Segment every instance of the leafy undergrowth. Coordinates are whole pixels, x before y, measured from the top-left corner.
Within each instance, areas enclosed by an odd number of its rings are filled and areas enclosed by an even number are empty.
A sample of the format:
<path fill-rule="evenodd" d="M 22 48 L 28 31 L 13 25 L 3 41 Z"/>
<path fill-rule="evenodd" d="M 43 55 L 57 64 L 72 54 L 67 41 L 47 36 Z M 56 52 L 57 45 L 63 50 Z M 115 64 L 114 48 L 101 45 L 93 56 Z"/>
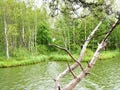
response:
<path fill-rule="evenodd" d="M 2 57 L 0 60 L 0 68 L 1 67 L 10 67 L 21 66 L 33 64 L 42 62 L 43 61 L 48 60 L 48 57 L 44 55 L 39 55 L 41 56 L 35 56 L 27 57 L 22 60 L 16 59 L 11 59 L 11 58 L 7 60 L 1 60 L 2 59 L 3 59 Z"/>
<path fill-rule="evenodd" d="M 100 54 L 98 59 L 102 60 L 109 59 L 113 58 L 120 54 L 120 52 L 116 50 L 117 51 L 104 51 L 100 53 L 102 54 Z M 69 55 L 64 55 L 56 54 L 52 54 L 49 56 L 49 60 L 56 61 L 73 61 Z M 84 56 L 82 61 L 84 62 L 89 61 L 92 59 L 94 52 L 90 50 L 88 50 L 85 52 L 85 56 Z M 77 59 L 79 58 L 79 55 L 75 54 L 72 55 Z"/>
<path fill-rule="evenodd" d="M 117 51 L 103 51 L 99 56 L 100 61 L 101 60 L 110 59 L 116 57 L 118 55 L 120 55 L 120 52 L 116 50 Z"/>
<path fill-rule="evenodd" d="M 69 55 L 64 55 L 52 53 L 49 55 L 44 55 L 36 56 L 32 56 L 32 55 L 28 57 L 13 58 L 11 58 L 7 60 L 5 60 L 5 57 L 0 57 L 0 67 L 11 67 L 20 66 L 33 64 L 42 62 L 43 61 L 73 61 Z M 110 59 L 115 57 L 120 54 L 120 52 L 116 50 L 117 51 L 104 51 L 100 54 L 99 59 L 101 60 Z M 82 61 L 90 61 L 94 53 L 92 51 L 88 50 L 87 50 L 85 54 L 85 56 Z M 79 57 L 79 55 L 75 54 L 73 55 L 77 60 Z"/>
<path fill-rule="evenodd" d="M 65 54 L 64 55 L 58 54 L 52 54 L 49 56 L 49 60 L 56 61 L 73 61 L 69 55 Z M 93 54 L 94 54 L 92 50 L 88 49 L 87 49 L 85 53 L 85 57 L 83 57 L 83 61 L 87 61 L 91 59 L 89 58 L 92 58 Z M 79 59 L 79 54 L 73 54 L 73 55 L 77 61 L 78 57 Z"/>

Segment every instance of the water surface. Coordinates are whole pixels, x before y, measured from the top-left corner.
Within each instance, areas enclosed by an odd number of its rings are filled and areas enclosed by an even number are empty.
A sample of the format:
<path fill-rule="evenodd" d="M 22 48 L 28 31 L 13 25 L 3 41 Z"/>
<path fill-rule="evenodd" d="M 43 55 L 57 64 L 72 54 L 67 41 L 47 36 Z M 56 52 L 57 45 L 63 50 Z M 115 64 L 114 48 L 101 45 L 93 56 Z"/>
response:
<path fill-rule="evenodd" d="M 66 62 L 59 62 L 51 61 L 49 62 L 42 62 L 38 64 L 25 66 L 9 68 L 0 68 L 0 90 L 25 90 L 23 89 L 30 90 L 54 90 L 54 83 L 53 79 L 62 71 L 66 68 Z M 120 90 L 120 62 L 119 58 L 114 58 L 116 59 L 104 60 L 99 60 L 93 69 L 92 68 L 91 74 L 81 81 L 74 90 Z M 72 76 L 70 74 L 61 80 L 64 82 L 62 84 L 63 86 L 67 83 L 72 79 Z M 75 72 L 75 73 L 79 73 L 80 72 L 79 67 Z M 85 66 L 85 63 L 84 64 Z"/>

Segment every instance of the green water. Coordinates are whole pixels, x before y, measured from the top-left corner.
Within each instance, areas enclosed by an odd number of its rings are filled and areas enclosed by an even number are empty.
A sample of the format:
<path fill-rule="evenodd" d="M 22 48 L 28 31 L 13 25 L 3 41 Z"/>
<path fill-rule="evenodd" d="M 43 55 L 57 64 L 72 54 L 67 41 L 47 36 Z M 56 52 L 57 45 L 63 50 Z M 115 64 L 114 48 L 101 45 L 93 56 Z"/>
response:
<path fill-rule="evenodd" d="M 54 90 L 54 83 L 53 79 L 62 71 L 66 68 L 66 63 L 64 62 L 56 62 L 53 61 L 49 62 L 44 62 L 34 65 L 25 66 L 9 68 L 0 68 L 0 90 L 25 90 L 23 89 L 30 90 Z M 119 57 L 114 59 L 108 60 L 104 60 L 100 61 L 100 59 L 92 70 L 91 73 L 91 74 L 81 81 L 74 90 L 120 90 L 120 59 Z M 69 82 L 72 78 L 70 74 L 68 75 L 62 79 L 62 85 L 64 85 Z M 76 73 L 78 73 L 81 71 L 78 69 L 77 68 Z M 85 63 L 84 64 L 85 66 Z"/>

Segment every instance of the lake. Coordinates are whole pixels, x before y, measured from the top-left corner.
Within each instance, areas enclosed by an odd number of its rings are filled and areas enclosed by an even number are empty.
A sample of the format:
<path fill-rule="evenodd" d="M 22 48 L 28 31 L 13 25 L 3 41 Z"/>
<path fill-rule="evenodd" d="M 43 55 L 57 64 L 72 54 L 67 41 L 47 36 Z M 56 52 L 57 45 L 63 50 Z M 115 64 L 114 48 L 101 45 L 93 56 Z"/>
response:
<path fill-rule="evenodd" d="M 62 62 L 50 61 L 49 62 L 45 61 L 47 62 L 42 62 L 38 64 L 25 66 L 16 67 L 8 68 L 0 68 L 0 90 L 22 90 L 26 89 L 27 90 L 54 90 L 54 84 L 55 84 L 53 80 L 56 76 L 66 68 L 66 62 L 60 61 Z M 120 59 L 118 56 L 117 58 L 106 60 L 98 60 L 96 65 L 93 68 L 90 75 L 88 76 L 79 83 L 74 90 L 120 90 Z M 62 86 L 63 86 L 69 82 L 72 78 L 71 74 L 69 74 L 63 78 L 62 81 Z M 80 68 L 79 67 L 76 71 L 75 69 L 75 73 L 79 73 L 80 72 Z M 84 63 L 83 62 L 84 66 L 88 64 Z M 71 63 L 72 65 L 72 62 Z"/>

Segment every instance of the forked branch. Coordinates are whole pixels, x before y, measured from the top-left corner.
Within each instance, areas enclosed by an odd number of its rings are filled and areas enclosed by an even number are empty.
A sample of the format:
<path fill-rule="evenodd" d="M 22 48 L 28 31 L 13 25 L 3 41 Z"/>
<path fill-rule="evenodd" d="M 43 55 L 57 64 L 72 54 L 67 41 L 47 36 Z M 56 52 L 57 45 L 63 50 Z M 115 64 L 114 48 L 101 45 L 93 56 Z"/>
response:
<path fill-rule="evenodd" d="M 69 62 L 67 62 L 68 67 L 71 73 L 75 80 L 75 78 L 78 78 L 76 76 L 71 69 L 70 66 Z"/>
<path fill-rule="evenodd" d="M 80 63 L 81 62 L 86 50 L 86 48 L 90 40 L 91 40 L 95 33 L 96 32 L 100 29 L 97 28 L 99 28 L 103 21 L 104 20 L 106 19 L 102 19 L 91 33 L 88 37 L 84 44 L 78 59 L 77 62 L 70 67 L 72 71 L 73 70 L 76 68 L 78 68 L 76 67 L 81 64 L 76 63 L 79 62 Z M 58 90 L 58 87 L 60 87 L 60 79 L 66 75 L 66 74 L 70 72 L 68 67 L 67 69 L 66 69 L 61 73 L 58 75 L 56 79 L 55 90 Z M 55 45 L 56 47 L 60 48 L 62 47 L 59 47 Z M 66 49 L 62 49 L 65 50 L 66 52 Z M 72 59 L 75 60 L 77 59 Z M 85 73 L 84 72 L 84 74 L 85 74 Z"/>
<path fill-rule="evenodd" d="M 116 20 L 114 24 L 112 26 L 109 31 L 105 36 L 101 42 L 98 46 L 97 50 L 96 51 L 93 56 L 93 57 L 88 65 L 85 69 L 85 73 L 86 72 L 85 74 L 84 72 L 82 72 L 78 75 L 76 79 L 73 79 L 70 83 L 65 86 L 63 90 L 72 90 L 84 77 L 85 79 L 85 76 L 89 75 L 87 74 L 86 73 L 88 73 L 89 73 L 91 69 L 95 64 L 97 60 L 101 50 L 103 50 L 106 46 L 107 40 L 108 38 L 111 34 L 114 29 L 115 31 L 116 26 L 119 25 L 120 21 L 120 20 Z"/>
<path fill-rule="evenodd" d="M 69 50 L 63 47 L 53 44 L 49 44 L 49 46 L 54 46 L 60 49 L 66 51 L 64 52 L 68 53 L 69 56 L 75 61 L 76 61 L 75 57 L 71 54 Z"/>
<path fill-rule="evenodd" d="M 68 52 L 66 53 L 71 57 L 73 61 L 77 63 L 80 67 L 83 72 L 84 70 L 82 64 L 76 60 L 74 56 L 71 54 L 69 50 L 60 46 L 53 44 L 49 44 L 49 46 L 54 46 L 60 49 L 66 51 L 64 52 Z"/>

